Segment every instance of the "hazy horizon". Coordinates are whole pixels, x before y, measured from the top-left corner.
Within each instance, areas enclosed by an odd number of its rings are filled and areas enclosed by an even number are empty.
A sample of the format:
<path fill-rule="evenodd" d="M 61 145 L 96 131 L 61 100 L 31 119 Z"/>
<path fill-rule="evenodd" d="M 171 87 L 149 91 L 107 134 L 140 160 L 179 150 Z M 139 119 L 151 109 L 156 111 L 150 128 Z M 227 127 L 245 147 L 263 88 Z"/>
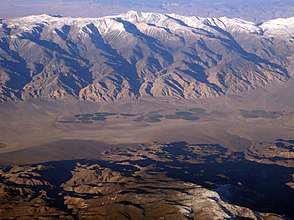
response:
<path fill-rule="evenodd" d="M 220 17 L 224 16 L 240 18 L 257 22 L 282 17 L 290 17 L 294 16 L 294 0 L 273 0 L 269 1 L 265 0 L 253 1 L 254 0 L 244 1 L 239 0 L 235 1 L 229 0 L 211 0 L 207 1 L 199 0 L 194 1 L 188 0 L 177 0 L 173 1 L 161 0 L 142 1 L 128 0 L 118 1 L 112 0 L 108 1 L 102 0 L 38 0 L 24 0 L 26 1 L 14 0 L 10 1 L 4 0 L 0 2 L 0 18 L 13 18 L 31 15 L 46 14 L 57 14 L 62 16 L 79 17 L 98 17 L 119 14 L 131 10 L 165 13 L 173 13 L 192 16 L 209 17 Z"/>

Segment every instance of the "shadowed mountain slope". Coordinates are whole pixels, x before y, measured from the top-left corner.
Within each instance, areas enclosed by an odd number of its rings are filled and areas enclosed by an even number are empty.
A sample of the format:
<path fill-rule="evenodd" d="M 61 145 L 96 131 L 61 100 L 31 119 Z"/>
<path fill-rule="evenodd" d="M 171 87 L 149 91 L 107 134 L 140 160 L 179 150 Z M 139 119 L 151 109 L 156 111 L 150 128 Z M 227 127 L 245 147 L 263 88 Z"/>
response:
<path fill-rule="evenodd" d="M 146 97 L 164 97 L 180 99 L 193 99 L 240 93 L 244 91 L 269 84 L 281 84 L 287 81 L 293 72 L 293 51 L 294 18 L 272 20 L 261 24 L 257 24 L 239 19 L 186 17 L 173 14 L 165 15 L 153 13 L 143 13 L 131 11 L 122 15 L 98 18 L 64 18 L 57 16 L 41 15 L 0 21 L 0 101 L 27 100 L 35 98 L 70 100 L 75 99 L 88 100 L 97 102 Z"/>

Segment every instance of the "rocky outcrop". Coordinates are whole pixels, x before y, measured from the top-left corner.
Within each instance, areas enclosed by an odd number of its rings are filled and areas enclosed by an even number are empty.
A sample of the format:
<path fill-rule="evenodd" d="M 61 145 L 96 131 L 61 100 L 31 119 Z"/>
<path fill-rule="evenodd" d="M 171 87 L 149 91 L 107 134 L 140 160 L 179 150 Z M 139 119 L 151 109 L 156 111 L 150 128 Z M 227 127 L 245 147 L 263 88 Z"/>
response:
<path fill-rule="evenodd" d="M 78 99 L 98 102 L 140 98 L 141 97 L 161 97 L 177 99 L 193 99 L 240 93 L 244 91 L 269 84 L 281 84 L 288 80 L 293 71 L 292 62 L 294 50 L 293 43 L 293 18 L 271 20 L 260 25 L 240 19 L 187 17 L 171 14 L 165 15 L 153 13 L 143 13 L 131 11 L 122 15 L 98 18 L 65 18 L 46 15 L 32 16 L 16 19 L 2 20 L 0 24 L 0 101 L 25 100 L 36 98 L 66 100 Z"/>
<path fill-rule="evenodd" d="M 240 219 L 244 218 L 257 219 L 286 219 L 282 216 L 270 212 L 277 211 L 281 214 L 292 215 L 291 203 L 293 183 L 292 176 L 293 169 L 275 166 L 264 166 L 264 161 L 257 163 L 245 159 L 243 154 L 236 152 L 230 152 L 225 148 L 219 145 L 203 144 L 196 144 L 190 145 L 184 142 L 179 143 L 142 145 L 137 147 L 127 148 L 109 148 L 101 154 L 101 160 L 59 161 L 35 165 L 15 166 L 2 167 L 0 174 L 0 216 L 6 218 L 87 219 L 158 219 L 162 218 L 173 219 Z M 282 175 L 272 182 L 272 175 L 278 173 Z M 271 203 L 267 202 L 271 199 Z"/>

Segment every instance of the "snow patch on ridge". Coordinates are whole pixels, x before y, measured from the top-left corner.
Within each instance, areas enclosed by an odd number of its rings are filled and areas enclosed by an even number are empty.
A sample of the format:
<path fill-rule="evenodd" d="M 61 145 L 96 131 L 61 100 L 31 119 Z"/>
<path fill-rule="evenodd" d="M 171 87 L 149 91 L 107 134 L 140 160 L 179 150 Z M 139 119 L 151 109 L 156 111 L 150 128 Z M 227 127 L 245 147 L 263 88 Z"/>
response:
<path fill-rule="evenodd" d="M 294 38 L 294 17 L 290 17 L 292 18 L 281 18 L 268 21 L 260 25 L 260 26 L 263 30 L 265 34 L 265 35 L 272 36 L 289 37 Z"/>
<path fill-rule="evenodd" d="M 269 21 L 259 25 L 252 22 L 240 19 L 224 17 L 218 18 L 203 18 L 194 16 L 190 17 L 173 14 L 165 14 L 130 11 L 126 13 L 114 16 L 108 16 L 97 18 L 76 18 L 55 16 L 43 14 L 44 15 L 36 15 L 13 19 L 3 20 L 2 22 L 6 23 L 8 28 L 18 30 L 17 36 L 19 31 L 28 32 L 32 32 L 37 25 L 47 26 L 51 29 L 60 28 L 64 25 L 76 26 L 76 27 L 80 28 L 80 33 L 82 33 L 86 26 L 92 23 L 98 28 L 102 35 L 112 31 L 117 35 L 120 35 L 124 32 L 126 32 L 125 28 L 124 21 L 129 22 L 138 27 L 144 27 L 144 31 L 147 33 L 151 33 L 155 31 L 155 27 L 169 30 L 174 33 L 183 33 L 187 34 L 191 33 L 193 29 L 202 29 L 213 32 L 217 31 L 219 32 L 223 31 L 239 33 L 245 33 L 263 35 L 267 37 L 273 37 L 271 36 L 294 39 L 294 17 L 285 19 L 277 19 Z"/>

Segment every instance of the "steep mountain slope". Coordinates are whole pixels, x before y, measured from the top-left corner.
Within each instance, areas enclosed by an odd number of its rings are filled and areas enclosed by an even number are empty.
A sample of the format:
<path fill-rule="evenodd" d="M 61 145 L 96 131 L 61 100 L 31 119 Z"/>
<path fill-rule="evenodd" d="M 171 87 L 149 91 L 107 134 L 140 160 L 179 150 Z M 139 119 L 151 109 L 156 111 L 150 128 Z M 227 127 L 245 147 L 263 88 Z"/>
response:
<path fill-rule="evenodd" d="M 98 18 L 64 18 L 56 16 L 42 15 L 0 21 L 0 101 L 26 100 L 38 97 L 46 99 L 78 99 L 96 101 L 96 102 L 150 96 L 189 99 L 218 96 L 223 94 L 238 93 L 268 84 L 281 84 L 290 78 L 292 69 L 291 62 L 294 52 L 294 18 L 273 20 L 259 25 L 239 19 L 185 17 L 172 14 L 166 15 L 131 11 L 117 16 Z"/>

